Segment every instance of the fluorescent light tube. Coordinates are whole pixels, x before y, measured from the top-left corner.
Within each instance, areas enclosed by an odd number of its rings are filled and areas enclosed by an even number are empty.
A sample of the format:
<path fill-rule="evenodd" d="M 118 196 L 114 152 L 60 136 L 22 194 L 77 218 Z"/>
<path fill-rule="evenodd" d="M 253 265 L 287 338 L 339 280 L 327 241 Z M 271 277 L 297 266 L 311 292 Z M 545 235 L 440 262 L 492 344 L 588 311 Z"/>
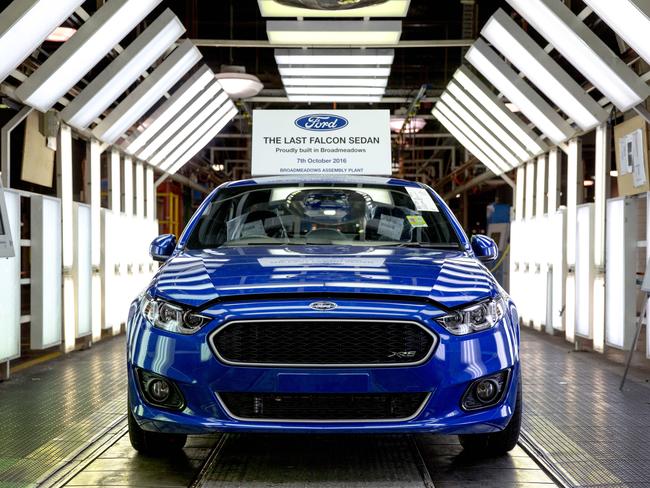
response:
<path fill-rule="evenodd" d="M 650 4 L 645 0 L 620 0 L 613 2 L 610 0 L 584 0 L 585 3 L 600 17 L 644 59 L 648 63 L 650 63 L 650 45 L 648 42 L 648 36 L 650 32 Z"/>
<path fill-rule="evenodd" d="M 462 145 L 474 155 L 491 171 L 496 175 L 499 175 L 503 173 L 495 163 L 467 136 L 436 108 L 431 112 L 452 135 Z"/>
<path fill-rule="evenodd" d="M 165 144 L 148 160 L 151 164 L 157 166 L 164 162 L 173 151 L 204 126 L 211 116 L 221 108 L 229 106 L 233 103 L 227 96 L 226 99 L 220 98 L 214 100 L 210 102 L 205 106 L 184 126 L 170 138 L 165 141 Z"/>
<path fill-rule="evenodd" d="M 492 133 L 512 150 L 521 161 L 526 161 L 534 157 L 519 141 L 498 122 L 494 116 L 483 107 L 470 95 L 460 86 L 456 80 L 451 80 L 447 87 L 447 89 L 451 95 L 471 113 L 475 115 Z"/>
<path fill-rule="evenodd" d="M 311 94 L 318 95 L 384 95 L 385 91 L 385 88 L 367 87 L 285 87 L 286 94 L 295 95 L 307 95 Z"/>
<path fill-rule="evenodd" d="M 510 167 L 517 167 L 522 161 L 508 148 L 501 142 L 497 138 L 484 124 L 457 101 L 449 92 L 444 92 L 440 99 L 463 120 L 493 148 Z M 508 170 L 511 168 L 503 168 Z"/>
<path fill-rule="evenodd" d="M 284 86 L 350 86 L 373 87 L 386 87 L 388 82 L 388 78 L 356 78 L 352 77 L 348 78 L 331 78 L 323 77 L 319 78 L 287 77 L 283 77 L 282 79 Z"/>
<path fill-rule="evenodd" d="M 592 31 L 564 4 L 555 0 L 506 0 L 514 8 L 601 92 L 621 110 L 625 111 L 643 102 L 650 94 L 650 87 L 629 67 Z M 622 2 L 610 2 L 611 6 L 618 8 Z M 647 42 L 648 33 L 645 32 L 642 41 Z M 627 28 L 632 19 L 625 19 Z"/>
<path fill-rule="evenodd" d="M 15 69 L 61 24 L 82 4 L 84 0 L 58 0 L 54 2 L 50 0 L 14 0 L 1 12 L 0 19 L 0 66 L 0 82 L 4 81 L 11 73 Z"/>
<path fill-rule="evenodd" d="M 310 49 L 306 50 L 302 49 L 277 49 L 275 52 L 275 58 L 278 65 L 314 65 L 318 66 L 327 65 L 351 65 L 356 66 L 371 65 L 392 65 L 394 60 L 394 50 L 390 49 Z"/>
<path fill-rule="evenodd" d="M 556 144 L 560 144 L 576 133 L 569 124 L 503 60 L 482 39 L 478 39 L 466 54 L 466 59 L 502 93 L 512 102 L 518 106 L 523 114 L 547 136 Z"/>
<path fill-rule="evenodd" d="M 292 45 L 298 46 L 341 45 L 350 46 L 397 45 L 400 39 L 402 30 L 402 21 L 267 21 L 267 34 L 271 44 Z"/>
<path fill-rule="evenodd" d="M 220 106 L 228 100 L 228 96 L 223 90 L 219 82 L 215 80 L 212 84 L 193 101 L 172 121 L 138 154 L 138 157 L 144 160 L 148 160 L 151 156 L 189 122 L 192 118 L 196 117 L 199 113 L 208 103 Z"/>
<path fill-rule="evenodd" d="M 133 125 L 169 90 L 200 60 L 201 54 L 189 39 L 187 39 L 178 47 L 141 83 L 104 119 L 93 129 L 93 134 L 99 139 L 110 144 L 114 143 Z"/>
<path fill-rule="evenodd" d="M 174 174 L 179 170 L 195 155 L 199 152 L 216 137 L 227 124 L 236 116 L 238 112 L 237 108 L 233 104 L 232 108 L 204 133 L 196 140 L 195 138 L 188 140 L 186 144 L 178 149 L 177 153 L 182 154 L 170 167 L 168 171 L 170 174 Z"/>
<path fill-rule="evenodd" d="M 549 147 L 542 141 L 540 141 L 536 133 L 529 129 L 525 123 L 508 109 L 502 100 L 501 100 L 475 75 L 466 66 L 461 66 L 454 75 L 454 79 L 475 99 L 507 129 L 526 147 L 528 151 L 535 155 L 546 151 Z"/>
<path fill-rule="evenodd" d="M 435 108 L 451 121 L 460 131 L 472 140 L 475 141 L 475 145 L 479 147 L 482 152 L 499 168 L 500 172 L 509 171 L 510 167 L 495 150 L 480 137 L 477 132 L 464 121 L 443 102 L 439 101 L 436 105 Z"/>
<path fill-rule="evenodd" d="M 382 101 L 382 96 L 360 96 L 332 95 L 328 96 L 320 95 L 288 95 L 288 100 L 295 102 L 322 102 L 326 103 L 333 102 L 362 103 L 377 103 Z"/>
<path fill-rule="evenodd" d="M 356 17 L 360 18 L 373 17 L 391 17 L 395 18 L 406 17 L 410 4 L 410 0 L 389 0 L 384 3 L 367 7 L 334 11 L 330 10 L 319 10 L 286 6 L 279 3 L 274 0 L 258 0 L 260 11 L 263 17 L 294 17 L 298 18 L 333 17 Z"/>
<path fill-rule="evenodd" d="M 171 10 L 167 9 L 104 70 L 62 111 L 61 117 L 72 126 L 79 128 L 86 128 L 96 119 L 150 67 L 185 31 L 184 26 Z"/>
<path fill-rule="evenodd" d="M 552 101 L 583 130 L 587 131 L 592 129 L 607 119 L 609 114 L 568 75 L 546 52 L 523 31 L 512 18 L 500 8 L 493 17 L 489 19 L 481 33 L 497 49 Z"/>
<path fill-rule="evenodd" d="M 43 112 L 50 109 L 117 44 L 159 4 L 162 0 L 112 0 L 105 4 L 83 24 L 72 38 L 61 46 L 24 82 L 16 90 L 15 95 L 25 103 Z"/>
<path fill-rule="evenodd" d="M 391 67 L 374 67 L 372 68 L 362 67 L 291 67 L 279 66 L 279 71 L 281 76 L 293 76 L 314 77 L 318 76 L 345 77 L 387 77 L 390 75 Z"/>
<path fill-rule="evenodd" d="M 139 151 L 152 139 L 171 121 L 214 79 L 214 74 L 207 65 L 203 65 L 200 69 L 195 72 L 179 89 L 174 92 L 170 98 L 166 100 L 160 108 L 150 117 L 151 121 L 142 132 L 138 134 L 125 150 L 129 153 L 134 155 Z"/>

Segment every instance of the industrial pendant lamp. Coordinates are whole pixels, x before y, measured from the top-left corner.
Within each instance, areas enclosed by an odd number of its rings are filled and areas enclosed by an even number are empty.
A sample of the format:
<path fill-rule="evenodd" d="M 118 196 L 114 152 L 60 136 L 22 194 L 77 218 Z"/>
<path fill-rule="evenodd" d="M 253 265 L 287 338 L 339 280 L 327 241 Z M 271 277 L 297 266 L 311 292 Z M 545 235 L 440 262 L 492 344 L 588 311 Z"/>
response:
<path fill-rule="evenodd" d="M 234 100 L 250 98 L 256 96 L 263 89 L 263 85 L 257 76 L 246 73 L 244 66 L 222 66 L 221 73 L 215 75 L 216 79 L 220 82 L 225 92 Z"/>

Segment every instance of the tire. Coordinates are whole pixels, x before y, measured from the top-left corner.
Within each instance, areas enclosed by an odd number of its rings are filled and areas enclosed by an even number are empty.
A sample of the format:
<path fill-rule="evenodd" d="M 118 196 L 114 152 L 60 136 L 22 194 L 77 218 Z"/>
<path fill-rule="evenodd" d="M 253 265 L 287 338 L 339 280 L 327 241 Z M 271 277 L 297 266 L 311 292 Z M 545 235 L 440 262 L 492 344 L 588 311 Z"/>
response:
<path fill-rule="evenodd" d="M 459 435 L 459 440 L 465 452 L 473 456 L 488 457 L 501 456 L 512 450 L 517 444 L 520 432 L 522 415 L 522 394 L 521 377 L 520 379 L 517 391 L 515 410 L 510 422 L 504 430 L 500 432 L 487 434 Z"/>
<path fill-rule="evenodd" d="M 187 436 L 182 434 L 171 434 L 156 432 L 149 432 L 141 429 L 131 412 L 129 407 L 128 416 L 128 423 L 129 437 L 132 447 L 140 453 L 146 455 L 159 456 L 176 452 L 181 450 L 184 446 L 186 442 Z"/>

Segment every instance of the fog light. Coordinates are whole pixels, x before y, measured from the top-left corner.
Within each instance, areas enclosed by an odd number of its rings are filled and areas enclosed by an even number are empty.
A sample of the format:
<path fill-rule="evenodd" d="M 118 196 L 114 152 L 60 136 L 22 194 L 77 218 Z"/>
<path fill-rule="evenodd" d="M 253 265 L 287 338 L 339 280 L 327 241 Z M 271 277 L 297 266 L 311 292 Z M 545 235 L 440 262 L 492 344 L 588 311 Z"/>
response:
<path fill-rule="evenodd" d="M 182 410 L 185 405 L 185 400 L 178 387 L 170 380 L 157 374 L 146 371 L 140 369 L 136 369 L 137 376 L 140 390 L 146 402 L 154 406 L 174 410 Z"/>
<path fill-rule="evenodd" d="M 169 398 L 170 392 L 170 387 L 168 383 L 164 380 L 158 379 L 153 379 L 148 383 L 147 388 L 152 398 L 159 402 L 163 402 Z"/>
<path fill-rule="evenodd" d="M 478 383 L 476 387 L 476 395 L 479 400 L 484 403 L 489 403 L 494 400 L 497 395 L 499 391 L 498 386 L 494 380 L 483 380 Z"/>
<path fill-rule="evenodd" d="M 462 398 L 461 404 L 463 409 L 469 411 L 484 409 L 497 405 L 502 399 L 507 389 L 510 373 L 510 369 L 475 380 L 470 384 Z"/>

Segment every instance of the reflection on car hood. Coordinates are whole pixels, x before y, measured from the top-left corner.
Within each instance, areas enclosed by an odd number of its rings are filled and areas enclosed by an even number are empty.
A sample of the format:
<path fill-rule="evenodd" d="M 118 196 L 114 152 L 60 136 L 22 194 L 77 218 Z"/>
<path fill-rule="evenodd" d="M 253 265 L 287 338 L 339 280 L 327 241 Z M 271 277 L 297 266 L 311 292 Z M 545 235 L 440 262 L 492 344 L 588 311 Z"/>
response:
<path fill-rule="evenodd" d="M 453 307 L 484 298 L 493 294 L 497 286 L 491 274 L 476 260 L 459 251 L 405 248 L 379 248 L 344 246 L 256 247 L 252 246 L 199 251 L 186 251 L 169 260 L 159 271 L 153 282 L 154 292 L 157 296 L 196 307 L 218 297 L 241 296 L 244 301 L 247 295 L 274 294 L 284 297 L 289 293 L 355 293 L 403 295 L 433 299 L 446 307 Z"/>

